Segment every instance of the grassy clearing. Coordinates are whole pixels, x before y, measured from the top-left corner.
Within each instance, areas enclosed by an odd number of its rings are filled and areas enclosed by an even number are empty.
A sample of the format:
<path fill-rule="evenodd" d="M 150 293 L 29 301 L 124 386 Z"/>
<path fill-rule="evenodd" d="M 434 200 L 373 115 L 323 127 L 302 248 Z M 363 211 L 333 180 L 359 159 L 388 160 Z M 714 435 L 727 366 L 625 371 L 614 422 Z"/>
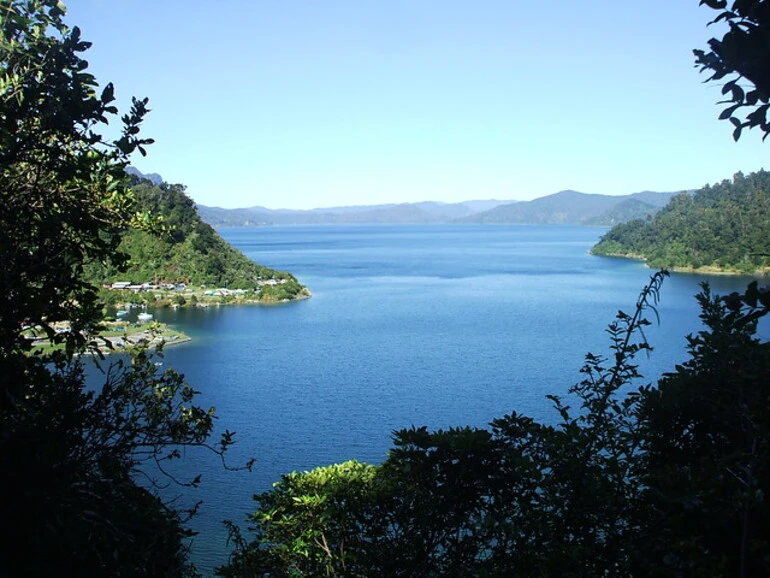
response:
<path fill-rule="evenodd" d="M 191 340 L 189 336 L 170 327 L 166 324 L 155 321 L 144 323 L 132 323 L 124 321 L 110 321 L 104 323 L 104 328 L 90 340 L 102 353 L 109 353 L 129 350 L 142 346 L 154 347 L 161 344 L 165 346 L 187 342 Z M 59 343 L 55 344 L 43 336 L 46 334 L 40 330 L 27 330 L 28 337 L 36 339 L 30 352 L 43 354 L 63 349 L 64 345 Z M 111 342 L 111 347 L 107 342 Z"/>

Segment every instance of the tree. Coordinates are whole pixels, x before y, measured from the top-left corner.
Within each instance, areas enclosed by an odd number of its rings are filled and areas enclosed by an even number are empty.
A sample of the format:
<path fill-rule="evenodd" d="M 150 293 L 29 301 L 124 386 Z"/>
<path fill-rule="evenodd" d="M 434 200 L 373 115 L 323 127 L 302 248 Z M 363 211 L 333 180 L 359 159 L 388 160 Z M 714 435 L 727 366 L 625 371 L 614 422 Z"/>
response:
<path fill-rule="evenodd" d="M 207 445 L 213 426 L 214 412 L 194 405 L 195 391 L 173 370 L 159 371 L 146 351 L 102 368 L 101 383 L 88 382 L 79 354 L 89 351 L 89 339 L 101 320 L 96 288 L 83 279 L 84 268 L 95 261 L 123 265 L 116 232 L 129 226 L 150 230 L 155 226 L 150 215 L 135 213 L 125 171 L 130 155 L 153 141 L 138 136 L 148 101 L 134 99 L 130 111 L 122 117 L 122 134 L 113 142 L 102 137 L 98 129 L 118 115 L 111 83 L 100 90 L 81 54 L 89 48 L 77 27 L 69 28 L 63 22 L 64 6 L 55 0 L 0 0 L 0 248 L 0 466 L 4 489 L 0 512 L 5 529 L 0 547 L 3 576 L 57 575 L 63 573 L 99 576 L 177 576 L 191 573 L 184 545 L 183 513 L 160 501 L 151 483 L 138 483 L 140 472 L 150 476 L 168 460 L 179 456 L 180 445 Z M 64 348 L 49 353 L 31 352 L 28 336 L 36 331 Z M 215 451 L 223 452 L 232 439 L 227 431 Z"/>
<path fill-rule="evenodd" d="M 699 298 L 705 330 L 688 337 L 690 359 L 662 378 L 657 388 L 644 388 L 641 392 L 639 415 L 640 428 L 644 433 L 644 486 L 651 522 L 648 556 L 650 563 L 668 571 L 662 575 L 733 576 L 745 577 L 767 575 L 770 570 L 770 536 L 766 533 L 770 519 L 770 504 L 767 499 L 770 483 L 770 345 L 756 338 L 757 321 L 770 310 L 770 290 L 760 290 L 755 280 L 742 296 L 736 293 L 724 298 L 713 297 L 705 284 Z"/>
<path fill-rule="evenodd" d="M 138 138 L 139 127 L 147 110 L 147 100 L 134 100 L 131 112 L 123 117 L 123 135 L 115 142 L 105 142 L 96 129 L 118 113 L 113 105 L 114 89 L 109 83 L 98 96 L 96 80 L 85 71 L 88 63 L 78 56 L 91 45 L 81 39 L 79 28 L 68 29 L 62 21 L 63 5 L 52 0 L 28 2 L 4 0 L 0 5 L 2 24 L 0 79 L 0 190 L 3 194 L 0 215 L 4 233 L 0 242 L 0 289 L 4 297 L 0 306 L 0 356 L 26 347 L 22 330 L 27 326 L 41 326 L 55 341 L 66 342 L 71 349 L 82 344 L 81 335 L 99 321 L 94 289 L 82 280 L 83 265 L 91 260 L 120 260 L 113 228 L 137 219 L 131 213 L 131 196 L 125 185 L 124 169 L 131 153 L 152 141 Z M 15 376 L 3 374 L 3 396 L 13 395 Z M 55 335 L 52 324 L 66 320 L 72 323 L 72 331 Z"/>
<path fill-rule="evenodd" d="M 763 0 L 733 0 L 728 9 L 728 0 L 701 0 L 700 4 L 721 12 L 711 23 L 725 22 L 730 27 L 721 39 L 712 38 L 708 43 L 710 51 L 694 50 L 696 66 L 711 73 L 707 81 L 718 81 L 727 80 L 722 87 L 722 94 L 727 96 L 727 100 L 721 102 L 730 104 L 720 114 L 720 119 L 729 119 L 734 126 L 733 138 L 737 141 L 744 129 L 758 127 L 764 134 L 763 139 L 770 135 L 770 120 L 767 115 L 770 110 L 770 4 Z"/>
<path fill-rule="evenodd" d="M 228 524 L 239 548 L 229 566 L 219 570 L 226 576 L 363 576 L 379 575 L 374 567 L 365 563 L 366 546 L 374 520 L 371 516 L 375 502 L 377 467 L 350 460 L 344 463 L 317 468 L 309 472 L 284 475 L 271 491 L 255 497 L 261 504 L 260 510 L 251 516 L 257 535 L 255 543 L 258 547 L 250 547 L 236 526 Z"/>

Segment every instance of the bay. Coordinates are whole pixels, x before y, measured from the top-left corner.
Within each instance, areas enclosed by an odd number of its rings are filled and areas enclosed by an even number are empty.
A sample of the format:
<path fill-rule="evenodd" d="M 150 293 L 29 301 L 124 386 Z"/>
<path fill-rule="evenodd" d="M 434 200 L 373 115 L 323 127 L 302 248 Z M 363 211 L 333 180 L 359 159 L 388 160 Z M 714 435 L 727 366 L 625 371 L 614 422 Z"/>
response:
<path fill-rule="evenodd" d="M 216 406 L 221 428 L 236 431 L 238 442 L 227 458 L 233 466 L 256 456 L 254 472 L 229 472 L 207 452 L 190 451 L 174 472 L 189 477 L 203 473 L 203 485 L 197 490 L 169 488 L 167 494 L 179 494 L 180 503 L 204 502 L 192 526 L 201 533 L 192 542 L 194 561 L 205 574 L 226 561 L 228 548 L 222 519 L 230 519 L 242 525 L 246 514 L 254 509 L 251 495 L 266 490 L 284 474 L 351 459 L 377 463 L 385 459 L 394 430 L 415 425 L 436 429 L 462 425 L 482 426 L 514 410 L 547 422 L 557 419 L 544 395 L 563 394 L 579 379 L 585 353 L 607 354 L 608 337 L 603 330 L 620 309 L 630 312 L 652 272 L 638 261 L 590 256 L 588 251 L 605 229 L 567 226 L 350 225 L 241 228 L 219 230 L 224 238 L 258 263 L 293 273 L 314 292 L 310 300 L 273 306 L 246 306 L 154 311 L 156 317 L 193 337 L 193 342 L 166 350 L 164 363 L 179 370 L 201 391 L 200 404 Z M 675 274 L 664 282 L 658 313 L 661 321 L 646 332 L 655 352 L 639 361 L 647 383 L 685 358 L 685 334 L 700 329 L 694 295 L 705 280 L 719 293 L 742 290 L 750 278 Z"/>

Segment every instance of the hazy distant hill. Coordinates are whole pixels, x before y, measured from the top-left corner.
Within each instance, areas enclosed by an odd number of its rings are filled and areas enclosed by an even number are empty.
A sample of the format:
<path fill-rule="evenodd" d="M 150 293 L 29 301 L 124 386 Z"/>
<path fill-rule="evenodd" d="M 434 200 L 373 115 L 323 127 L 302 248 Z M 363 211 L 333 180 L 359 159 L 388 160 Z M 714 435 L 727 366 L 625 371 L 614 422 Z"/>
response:
<path fill-rule="evenodd" d="M 269 209 L 258 206 L 241 209 L 227 209 L 197 205 L 201 219 L 213 226 L 240 226 L 306 224 L 349 224 L 446 223 L 450 222 L 467 223 L 575 224 L 599 226 L 609 226 L 655 214 L 675 194 L 646 191 L 620 196 L 589 194 L 568 190 L 529 201 L 476 200 L 459 203 L 428 202 L 321 208 L 306 210 Z"/>
<path fill-rule="evenodd" d="M 642 202 L 647 203 L 660 208 L 666 206 L 672 197 L 684 191 L 668 192 L 663 192 L 643 191 L 628 195 L 628 198 L 638 200 Z M 690 190 L 686 192 L 694 192 Z"/>
<path fill-rule="evenodd" d="M 198 212 L 202 220 L 208 224 L 214 226 L 254 226 L 266 224 L 265 215 L 251 209 L 225 209 L 217 207 L 205 207 L 198 205 Z"/>
<path fill-rule="evenodd" d="M 583 193 L 571 190 L 567 190 L 533 200 L 503 205 L 460 219 L 461 222 L 469 223 L 556 224 L 609 225 L 654 213 L 667 203 L 674 193 L 659 193 L 646 191 L 629 195 L 615 196 Z M 635 202 L 624 205 L 628 201 Z"/>
<path fill-rule="evenodd" d="M 203 220 L 213 226 L 238 226 L 304 224 L 351 224 L 426 223 L 449 222 L 513 201 L 487 200 L 476 200 L 458 203 L 428 202 L 319 208 L 308 210 L 293 210 L 283 209 L 273 210 L 258 206 L 240 209 L 228 209 L 198 205 L 198 212 Z"/>
<path fill-rule="evenodd" d="M 134 167 L 133 166 L 129 166 L 125 168 L 125 172 L 133 176 L 148 180 L 155 185 L 161 185 L 164 181 L 163 177 L 159 174 L 155 173 L 144 174 Z"/>
<path fill-rule="evenodd" d="M 595 226 L 610 226 L 655 215 L 675 193 L 646 191 L 620 196 L 581 193 L 573 190 L 566 190 L 529 201 L 473 200 L 458 203 L 426 202 L 394 204 L 342 206 L 306 210 L 270 209 L 260 206 L 232 209 L 197 205 L 198 214 L 205 223 L 217 227 L 231 227 L 269 225 L 338 224 L 460 223 L 501 224 L 575 224 Z M 129 166 L 128 173 L 162 184 L 162 176 L 155 174 L 145 175 Z"/>
<path fill-rule="evenodd" d="M 504 204 L 509 204 L 519 202 L 517 201 L 480 200 L 464 201 L 462 204 L 470 209 L 472 213 L 478 213 L 484 211 L 490 210 L 497 206 Z"/>
<path fill-rule="evenodd" d="M 610 226 L 638 219 L 644 219 L 657 213 L 662 207 L 638 200 L 637 198 L 631 198 L 620 202 L 597 216 L 585 220 L 582 224 L 590 226 Z"/>

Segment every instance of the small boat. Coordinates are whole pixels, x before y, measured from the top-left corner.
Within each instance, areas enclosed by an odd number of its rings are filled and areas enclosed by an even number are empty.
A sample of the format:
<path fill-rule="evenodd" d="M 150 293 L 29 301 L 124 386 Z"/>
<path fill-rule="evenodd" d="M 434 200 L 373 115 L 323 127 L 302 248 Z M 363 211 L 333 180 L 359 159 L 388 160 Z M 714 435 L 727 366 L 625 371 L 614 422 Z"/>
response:
<path fill-rule="evenodd" d="M 127 315 L 129 311 L 125 310 L 118 310 L 116 314 L 118 318 L 119 317 L 123 317 Z"/>
<path fill-rule="evenodd" d="M 137 319 L 140 321 L 150 321 L 153 319 L 153 315 L 145 312 L 143 312 L 138 314 Z"/>

